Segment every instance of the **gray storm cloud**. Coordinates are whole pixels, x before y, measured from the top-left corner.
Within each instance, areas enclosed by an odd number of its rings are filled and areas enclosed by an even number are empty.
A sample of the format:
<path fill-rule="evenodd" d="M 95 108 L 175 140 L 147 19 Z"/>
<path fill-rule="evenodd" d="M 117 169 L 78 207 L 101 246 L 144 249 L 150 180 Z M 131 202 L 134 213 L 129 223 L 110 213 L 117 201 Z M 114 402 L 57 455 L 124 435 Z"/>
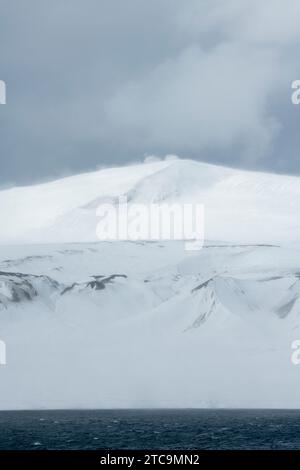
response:
<path fill-rule="evenodd" d="M 299 77 L 298 53 L 300 44 L 300 5 L 298 1 L 259 0 L 192 0 L 188 2 L 165 0 L 147 2 L 143 0 L 72 0 L 44 2 L 29 0 L 22 3 L 15 0 L 0 0 L 0 78 L 7 83 L 7 105 L 0 107 L 1 172 L 0 184 L 24 183 L 94 168 L 97 164 L 123 164 L 149 154 L 175 153 L 181 156 L 237 166 L 300 173 L 300 164 L 298 159 L 300 110 L 291 104 L 291 82 Z"/>
<path fill-rule="evenodd" d="M 278 71 L 276 57 L 271 53 L 242 48 L 235 44 L 222 44 L 209 53 L 196 46 L 188 47 L 179 56 L 160 65 L 140 80 L 130 82 L 112 98 L 108 105 L 108 131 L 112 130 L 112 135 L 124 133 L 124 140 L 128 146 L 134 135 L 149 147 L 162 147 L 178 153 L 201 153 L 209 148 L 221 151 L 239 142 L 248 155 L 255 160 L 266 153 L 278 127 L 278 121 L 266 111 L 269 92 L 274 89 L 273 74 Z"/>

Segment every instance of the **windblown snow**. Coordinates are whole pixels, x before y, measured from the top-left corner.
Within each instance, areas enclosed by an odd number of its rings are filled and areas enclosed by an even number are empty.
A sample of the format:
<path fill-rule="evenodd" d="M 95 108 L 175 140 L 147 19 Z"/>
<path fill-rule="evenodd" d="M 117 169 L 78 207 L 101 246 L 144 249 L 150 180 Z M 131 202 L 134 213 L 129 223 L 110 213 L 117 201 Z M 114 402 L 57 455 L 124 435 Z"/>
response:
<path fill-rule="evenodd" d="M 168 160 L 117 168 L 105 169 L 34 186 L 13 188 L 0 192 L 0 207 L 2 218 L 0 238 L 0 337 L 7 345 L 7 366 L 0 366 L 1 393 L 0 408 L 155 407 L 299 407 L 300 368 L 291 363 L 291 343 L 300 337 L 300 179 L 296 177 L 236 170 L 185 160 Z M 96 209 L 102 201 L 113 200 L 122 195 L 134 202 L 199 202 L 205 205 L 205 244 L 202 250 L 194 252 L 185 251 L 183 242 L 99 242 L 96 237 Z"/>

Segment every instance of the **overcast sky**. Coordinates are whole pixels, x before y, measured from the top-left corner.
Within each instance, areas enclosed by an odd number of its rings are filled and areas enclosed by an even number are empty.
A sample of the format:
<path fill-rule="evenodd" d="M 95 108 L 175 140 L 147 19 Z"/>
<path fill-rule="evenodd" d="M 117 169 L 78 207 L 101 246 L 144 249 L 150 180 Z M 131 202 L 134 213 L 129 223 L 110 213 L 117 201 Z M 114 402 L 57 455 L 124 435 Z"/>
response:
<path fill-rule="evenodd" d="M 0 0 L 0 78 L 7 84 L 7 105 L 0 105 L 0 185 L 23 184 L 92 169 L 102 165 L 122 164 L 143 159 L 145 155 L 175 154 L 204 161 L 248 168 L 300 174 L 300 107 L 291 103 L 291 81 L 300 78 L 300 0 L 25 0 Z"/>

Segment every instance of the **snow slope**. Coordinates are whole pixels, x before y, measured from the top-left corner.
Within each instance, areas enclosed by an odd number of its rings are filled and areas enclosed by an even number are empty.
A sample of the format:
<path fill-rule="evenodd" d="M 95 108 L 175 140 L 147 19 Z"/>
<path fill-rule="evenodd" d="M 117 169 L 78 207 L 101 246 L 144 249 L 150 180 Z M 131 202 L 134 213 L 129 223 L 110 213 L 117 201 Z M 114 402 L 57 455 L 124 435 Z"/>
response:
<path fill-rule="evenodd" d="M 69 177 L 56 181 L 29 187 L 21 187 L 0 191 L 0 213 L 6 217 L 0 232 L 0 243 L 89 242 L 97 240 L 96 233 L 97 221 L 96 210 L 100 203 L 106 201 L 116 201 L 118 196 L 127 195 L 128 201 L 141 203 L 158 202 L 187 202 L 205 204 L 205 239 L 224 240 L 231 242 L 258 243 L 277 243 L 297 241 L 300 235 L 300 186 L 298 177 L 287 176 L 237 170 L 186 160 L 177 159 L 134 165 L 126 167 L 105 169 L 91 173 Z"/>
<path fill-rule="evenodd" d="M 28 188 L 16 188 L 0 192 L 1 213 L 5 222 L 1 227 L 0 264 L 0 338 L 7 344 L 7 366 L 0 366 L 0 408 L 153 407 L 299 407 L 300 368 L 291 363 L 291 342 L 300 338 L 300 246 L 298 239 L 299 178 L 240 171 L 188 161 L 174 160 L 122 168 L 102 170 Z M 99 242 L 94 238 L 95 211 L 99 203 L 107 198 L 114 200 L 120 194 L 127 195 L 129 201 L 143 202 L 160 201 L 205 201 L 208 240 L 199 252 L 185 252 L 183 242 Z"/>
<path fill-rule="evenodd" d="M 151 243 L 100 242 L 90 243 L 5 247 L 0 248 L 0 338 L 7 343 L 7 366 L 0 368 L 1 389 L 0 408 L 149 407 L 153 406 L 174 407 L 299 407 L 300 369 L 291 363 L 291 342 L 300 337 L 300 248 L 292 247 L 208 244 L 199 252 L 185 252 L 182 242 Z"/>

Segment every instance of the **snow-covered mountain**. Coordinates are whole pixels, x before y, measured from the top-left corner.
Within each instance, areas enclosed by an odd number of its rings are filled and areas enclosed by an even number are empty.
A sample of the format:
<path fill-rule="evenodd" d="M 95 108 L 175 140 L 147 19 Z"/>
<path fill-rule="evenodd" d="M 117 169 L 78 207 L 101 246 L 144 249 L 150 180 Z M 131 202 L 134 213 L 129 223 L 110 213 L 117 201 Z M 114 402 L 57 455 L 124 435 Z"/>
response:
<path fill-rule="evenodd" d="M 300 368 L 291 363 L 291 341 L 300 338 L 300 248 L 299 238 L 300 178 L 235 170 L 191 161 L 167 160 L 119 168 L 106 169 L 31 187 L 14 188 L 0 192 L 0 205 L 3 223 L 0 233 L 0 338 L 7 344 L 7 365 L 0 367 L 1 392 L 0 408 L 121 407 L 160 406 L 175 407 L 211 406 L 299 407 Z M 199 202 L 205 205 L 206 241 L 202 251 L 185 252 L 183 242 L 98 242 L 95 235 L 97 206 L 103 201 L 112 201 L 124 194 L 132 202 Z"/>
<path fill-rule="evenodd" d="M 90 173 L 64 178 L 53 182 L 27 187 L 19 187 L 0 191 L 0 212 L 5 219 L 0 232 L 0 243 L 13 243 L 78 242 L 97 241 L 96 230 L 97 223 L 96 210 L 101 202 L 115 201 L 118 196 L 126 196 L 129 202 L 147 203 L 152 202 L 187 202 L 205 204 L 205 234 L 207 239 L 249 243 L 276 243 L 296 241 L 300 238 L 300 186 L 298 177 L 236 170 L 187 160 L 171 159 L 168 160 L 117 168 L 105 169 Z"/>

